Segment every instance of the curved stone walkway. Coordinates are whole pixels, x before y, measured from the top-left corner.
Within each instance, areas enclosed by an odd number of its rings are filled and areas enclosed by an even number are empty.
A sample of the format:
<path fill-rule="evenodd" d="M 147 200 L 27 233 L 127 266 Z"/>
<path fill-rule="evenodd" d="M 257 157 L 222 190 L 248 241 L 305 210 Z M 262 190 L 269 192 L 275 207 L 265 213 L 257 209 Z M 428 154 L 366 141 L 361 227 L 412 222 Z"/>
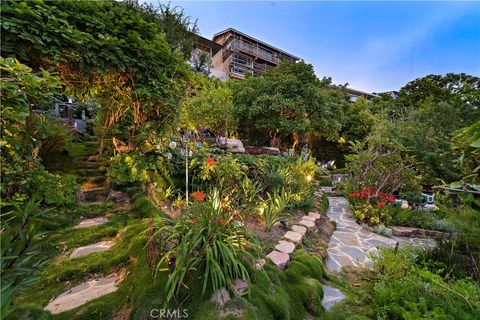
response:
<path fill-rule="evenodd" d="M 348 202 L 344 197 L 329 197 L 329 207 L 327 215 L 331 220 L 336 222 L 336 228 L 330 240 L 328 247 L 328 258 L 326 262 L 326 268 L 331 271 L 340 272 L 342 268 L 346 266 L 365 267 L 371 266 L 372 261 L 369 257 L 369 253 L 378 254 L 377 247 L 395 247 L 398 241 L 400 246 L 409 245 L 427 247 L 435 245 L 435 240 L 431 239 L 415 238 L 388 237 L 380 235 L 364 229 L 361 225 L 357 224 L 350 213 Z"/>

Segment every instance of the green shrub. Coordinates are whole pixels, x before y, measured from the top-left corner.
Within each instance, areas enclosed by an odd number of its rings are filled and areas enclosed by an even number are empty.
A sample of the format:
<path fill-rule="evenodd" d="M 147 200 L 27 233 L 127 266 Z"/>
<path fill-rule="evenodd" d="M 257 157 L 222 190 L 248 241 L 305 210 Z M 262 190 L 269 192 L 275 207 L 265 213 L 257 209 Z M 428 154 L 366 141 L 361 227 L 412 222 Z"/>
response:
<path fill-rule="evenodd" d="M 329 177 L 321 176 L 323 177 L 318 177 L 317 180 L 320 186 L 325 186 L 329 187 L 333 186 L 332 182 L 330 177 Z"/>
<path fill-rule="evenodd" d="M 118 154 L 114 156 L 110 159 L 109 164 L 107 175 L 109 179 L 113 181 L 119 185 L 132 183 L 137 182 L 144 182 L 148 180 L 149 176 L 147 169 L 148 169 L 148 165 L 146 160 L 141 156 L 132 152 L 131 154 Z"/>
<path fill-rule="evenodd" d="M 480 222 L 478 210 L 467 207 L 455 210 L 452 210 L 449 221 L 452 221 L 454 228 L 459 233 L 445 241 L 438 242 L 437 246 L 426 251 L 423 259 L 429 265 L 433 265 L 437 271 L 459 279 L 459 278 L 470 277 L 480 284 L 480 272 L 478 268 L 478 263 L 480 260 Z"/>
<path fill-rule="evenodd" d="M 244 226 L 232 212 L 225 210 L 225 199 L 220 197 L 219 192 L 214 192 L 206 202 L 197 204 L 186 211 L 178 221 L 172 225 L 162 219 L 159 234 L 165 235 L 165 244 L 168 249 L 156 267 L 159 272 L 170 271 L 165 288 L 166 302 L 170 302 L 174 297 L 178 297 L 181 289 L 195 281 L 195 277 L 201 276 L 202 282 L 201 289 L 202 295 L 208 292 L 216 291 L 222 287 L 233 288 L 233 280 L 237 278 L 249 279 L 249 274 L 246 265 L 246 258 L 254 259 L 247 249 L 255 247 L 247 238 Z"/>
<path fill-rule="evenodd" d="M 35 138 L 41 143 L 40 146 L 39 155 L 42 157 L 53 156 L 59 153 L 64 150 L 69 146 L 72 141 L 72 135 L 68 130 L 59 120 L 55 119 L 46 119 L 42 114 L 34 118 L 37 126 L 40 129 L 36 131 Z"/>
<path fill-rule="evenodd" d="M 380 257 L 374 258 L 377 278 L 373 293 L 373 302 L 378 319 L 476 319 L 480 313 L 480 289 L 472 282 L 465 279 L 450 281 L 424 268 L 419 267 L 414 261 L 419 255 L 413 250 L 401 250 L 397 252 L 393 250 L 382 250 Z"/>
<path fill-rule="evenodd" d="M 79 188 L 74 175 L 62 175 L 52 174 L 40 169 L 34 169 L 29 172 L 30 177 L 29 192 L 34 195 L 38 199 L 42 199 L 42 201 L 49 205 L 68 205 L 76 202 L 76 192 Z"/>
<path fill-rule="evenodd" d="M 424 229 L 429 229 L 448 232 L 452 232 L 456 230 L 455 226 L 452 223 L 448 218 L 450 214 L 447 210 L 429 211 L 422 211 L 403 209 L 396 207 L 391 209 L 391 217 L 390 224 L 392 225 L 405 226 L 416 227 Z"/>
<path fill-rule="evenodd" d="M 259 214 L 264 220 L 266 225 L 266 230 L 270 231 L 274 224 L 281 220 L 281 216 L 286 208 L 290 205 L 292 198 L 291 194 L 288 191 L 282 190 L 272 194 L 268 193 L 268 199 L 260 204 L 258 208 Z"/>
<path fill-rule="evenodd" d="M 12 296 L 20 292 L 27 287 L 32 285 L 37 279 L 35 272 L 39 270 L 46 262 L 39 259 L 39 240 L 43 234 L 38 227 L 38 221 L 45 217 L 50 210 L 38 210 L 38 204 L 33 197 L 23 205 L 15 206 L 12 211 L 2 212 L 2 231 L 0 232 L 1 246 L 0 254 L 1 296 L 1 319 L 3 319 L 13 310 L 9 310 L 10 301 Z"/>

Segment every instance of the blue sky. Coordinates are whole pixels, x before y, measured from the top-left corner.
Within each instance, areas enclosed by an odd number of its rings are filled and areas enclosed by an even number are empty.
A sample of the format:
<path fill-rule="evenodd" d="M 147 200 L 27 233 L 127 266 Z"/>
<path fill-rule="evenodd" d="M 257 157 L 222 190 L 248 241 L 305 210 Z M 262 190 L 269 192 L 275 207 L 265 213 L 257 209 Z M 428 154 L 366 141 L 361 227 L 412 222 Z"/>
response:
<path fill-rule="evenodd" d="M 227 2 L 183 1 L 174 1 L 170 4 L 183 7 L 186 13 L 197 20 L 201 35 L 210 39 L 214 33 L 229 27 L 235 28 L 302 58 L 313 65 L 318 77 L 331 76 L 334 83 L 349 83 L 351 87 L 371 92 L 397 90 L 409 81 L 428 74 L 444 74 L 450 72 L 466 72 L 480 77 L 480 2 L 316 2 L 312 1 L 298 2 L 249 2 L 231 1 Z"/>

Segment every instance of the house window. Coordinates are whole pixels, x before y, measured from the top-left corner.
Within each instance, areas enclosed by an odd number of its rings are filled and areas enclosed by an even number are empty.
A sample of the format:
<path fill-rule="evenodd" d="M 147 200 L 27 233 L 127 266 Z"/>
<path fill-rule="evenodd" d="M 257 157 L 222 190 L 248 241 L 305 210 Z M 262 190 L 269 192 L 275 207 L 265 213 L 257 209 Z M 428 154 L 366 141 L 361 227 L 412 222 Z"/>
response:
<path fill-rule="evenodd" d="M 231 66 L 230 71 L 233 73 L 239 74 L 243 75 L 244 73 L 245 68 L 244 70 L 243 68 L 236 66 Z"/>
<path fill-rule="evenodd" d="M 273 60 L 273 54 L 272 52 L 260 47 L 259 48 L 259 52 L 260 56 L 268 60 Z"/>
<path fill-rule="evenodd" d="M 232 61 L 239 64 L 247 66 L 251 66 L 252 64 L 251 58 L 249 57 L 237 54 L 236 53 L 233 57 Z"/>

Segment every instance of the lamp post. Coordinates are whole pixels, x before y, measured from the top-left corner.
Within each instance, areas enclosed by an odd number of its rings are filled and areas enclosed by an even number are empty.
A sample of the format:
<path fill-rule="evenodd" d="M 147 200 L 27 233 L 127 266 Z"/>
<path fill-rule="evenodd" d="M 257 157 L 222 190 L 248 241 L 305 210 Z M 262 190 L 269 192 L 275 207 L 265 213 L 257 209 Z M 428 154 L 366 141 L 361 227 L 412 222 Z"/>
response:
<path fill-rule="evenodd" d="M 188 144 L 190 140 L 191 135 L 191 131 L 187 129 L 183 135 L 183 141 L 185 145 L 185 189 L 186 201 L 186 205 L 188 208 L 189 200 L 189 182 L 188 167 L 188 163 L 189 163 L 188 159 L 190 155 L 190 152 L 188 148 Z"/>

